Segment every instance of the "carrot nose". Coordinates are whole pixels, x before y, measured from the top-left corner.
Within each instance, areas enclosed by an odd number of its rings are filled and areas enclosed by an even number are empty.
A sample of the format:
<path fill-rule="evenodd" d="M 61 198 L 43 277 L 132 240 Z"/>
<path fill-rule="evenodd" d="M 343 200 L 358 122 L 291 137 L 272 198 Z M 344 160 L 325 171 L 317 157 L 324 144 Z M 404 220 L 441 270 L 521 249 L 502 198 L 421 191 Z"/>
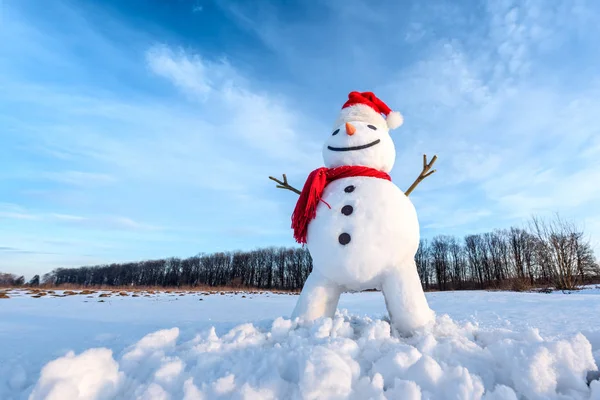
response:
<path fill-rule="evenodd" d="M 351 136 L 352 135 L 356 132 L 356 127 L 355 127 L 351 124 L 346 122 L 345 127 L 347 135 Z"/>

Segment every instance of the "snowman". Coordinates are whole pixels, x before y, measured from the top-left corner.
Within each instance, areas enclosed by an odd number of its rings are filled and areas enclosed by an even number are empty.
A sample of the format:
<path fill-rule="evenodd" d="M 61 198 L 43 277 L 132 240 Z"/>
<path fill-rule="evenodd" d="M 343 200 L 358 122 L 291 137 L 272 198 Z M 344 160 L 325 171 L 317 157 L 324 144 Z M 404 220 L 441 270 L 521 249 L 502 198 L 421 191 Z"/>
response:
<path fill-rule="evenodd" d="M 389 174 L 395 162 L 395 147 L 388 131 L 402 125 L 403 117 L 370 92 L 351 92 L 336 121 L 322 149 L 324 166 L 310 173 L 301 192 L 290 186 L 284 174 L 283 181 L 269 177 L 278 183 L 278 187 L 294 191 L 300 195 L 292 216 L 292 226 L 296 241 L 306 245 L 312 257 L 313 269 L 304 286 L 292 316 L 305 321 L 334 316 L 341 293 L 377 289 L 382 291 L 392 326 L 402 334 L 410 334 L 434 319 L 434 313 L 429 307 L 420 282 L 414 258 L 419 245 L 420 234 L 417 213 L 408 195 L 423 179 L 436 171 L 431 169 L 436 157 L 429 164 L 424 156 L 422 173 L 405 193 L 392 183 Z"/>

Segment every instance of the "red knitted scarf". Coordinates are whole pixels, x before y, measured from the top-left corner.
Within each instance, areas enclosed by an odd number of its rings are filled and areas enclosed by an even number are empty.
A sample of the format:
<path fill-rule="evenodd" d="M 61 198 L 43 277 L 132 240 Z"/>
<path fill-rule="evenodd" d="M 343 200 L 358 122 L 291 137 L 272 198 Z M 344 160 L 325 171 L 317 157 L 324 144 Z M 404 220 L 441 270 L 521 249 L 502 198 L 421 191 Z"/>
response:
<path fill-rule="evenodd" d="M 294 237 L 297 242 L 302 244 L 306 243 L 308 226 L 311 220 L 315 218 L 317 206 L 319 201 L 323 201 L 327 206 L 331 208 L 321 197 L 326 186 L 333 181 L 342 178 L 359 176 L 380 178 L 391 181 L 391 177 L 386 173 L 369 167 L 359 166 L 342 166 L 334 168 L 318 168 L 310 173 L 305 183 L 292 215 L 292 228 L 294 232 Z"/>

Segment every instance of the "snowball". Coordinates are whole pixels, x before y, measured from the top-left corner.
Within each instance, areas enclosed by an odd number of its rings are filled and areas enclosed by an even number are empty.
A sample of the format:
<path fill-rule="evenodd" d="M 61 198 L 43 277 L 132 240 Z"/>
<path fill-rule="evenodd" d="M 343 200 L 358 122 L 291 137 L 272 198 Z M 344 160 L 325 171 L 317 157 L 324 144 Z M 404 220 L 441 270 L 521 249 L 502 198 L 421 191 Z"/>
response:
<path fill-rule="evenodd" d="M 518 399 L 513 389 L 503 385 L 497 385 L 493 390 L 487 393 L 483 396 L 483 400 L 518 400 Z"/>
<path fill-rule="evenodd" d="M 228 348 L 246 347 L 247 346 L 260 344 L 266 339 L 264 334 L 259 331 L 255 328 L 253 324 L 247 323 L 238 326 L 229 331 L 222 339 L 226 342 Z"/>
<path fill-rule="evenodd" d="M 61 400 L 65 399 L 76 400 L 108 399 L 112 397 L 122 379 L 122 375 L 119 371 L 117 362 L 113 359 L 111 350 L 100 348 L 88 350 L 76 356 L 72 351 L 65 356 L 50 362 L 43 367 L 40 377 L 31 395 L 30 400 L 42 399 L 49 400 Z"/>
<path fill-rule="evenodd" d="M 167 383 L 171 382 L 180 375 L 184 368 L 184 364 L 181 359 L 177 359 L 168 362 L 161 366 L 159 370 L 155 374 L 155 378 L 160 381 Z"/>
<path fill-rule="evenodd" d="M 341 337 L 350 338 L 354 335 L 354 331 L 350 323 L 346 321 L 342 318 L 335 318 L 333 322 L 332 337 Z"/>
<path fill-rule="evenodd" d="M 123 358 L 127 360 L 135 360 L 160 350 L 174 346 L 175 343 L 179 335 L 179 328 L 173 328 L 166 330 L 161 330 L 147 335 L 137 342 L 130 351 L 125 354 Z"/>
<path fill-rule="evenodd" d="M 214 382 L 213 387 L 214 392 L 219 395 L 227 394 L 231 392 L 236 388 L 235 381 L 235 377 L 233 374 L 229 374 L 226 376 L 218 379 Z"/>
<path fill-rule="evenodd" d="M 395 379 L 393 387 L 385 392 L 387 398 L 390 399 L 417 400 L 421 400 L 422 396 L 420 387 L 413 381 L 409 381 L 397 379 Z"/>
<path fill-rule="evenodd" d="M 279 399 L 272 389 L 268 388 L 255 388 L 250 385 L 246 383 L 240 388 L 239 393 L 240 397 L 245 400 L 253 400 L 257 399 L 264 400 L 277 400 Z"/>
<path fill-rule="evenodd" d="M 535 394 L 549 394 L 555 391 L 557 375 L 555 370 L 552 365 L 553 361 L 552 356 L 548 349 L 543 347 L 526 360 L 520 360 L 526 362 L 526 366 L 517 361 L 517 368 L 514 369 L 512 374 L 514 382 L 521 391 L 530 397 L 534 397 Z"/>
<path fill-rule="evenodd" d="M 388 322 L 381 320 L 376 320 L 372 325 L 371 323 L 363 333 L 364 339 L 369 340 L 380 341 L 385 339 L 390 338 L 391 334 L 390 326 Z"/>
<path fill-rule="evenodd" d="M 373 387 L 379 389 L 379 390 L 383 390 L 384 388 L 384 379 L 380 373 L 375 373 L 372 379 L 371 383 Z"/>
<path fill-rule="evenodd" d="M 351 393 L 352 379 L 352 369 L 339 355 L 324 347 L 317 346 L 309 355 L 301 375 L 299 384 L 300 390 L 304 399 L 318 399 L 347 396 Z"/>
<path fill-rule="evenodd" d="M 468 369 L 462 366 L 453 367 L 447 368 L 442 378 L 438 389 L 440 393 L 452 393 L 455 398 L 464 399 L 480 399 L 485 391 L 485 388 L 479 377 L 470 373 Z"/>
<path fill-rule="evenodd" d="M 184 383 L 184 396 L 183 400 L 205 400 L 206 398 L 205 396 L 200 389 L 198 389 L 194 383 L 192 378 L 188 378 Z"/>
<path fill-rule="evenodd" d="M 430 356 L 424 355 L 406 371 L 405 377 L 410 380 L 421 382 L 424 387 L 428 389 L 435 388 L 436 384 L 443 374 L 443 371 L 440 365 L 432 358 Z"/>
<path fill-rule="evenodd" d="M 372 371 L 383 376 L 388 386 L 393 384 L 394 380 L 399 376 L 405 376 L 406 371 L 421 358 L 421 353 L 415 348 L 411 346 L 405 346 L 403 345 L 396 349 L 387 353 L 383 353 L 378 360 L 373 363 Z"/>
<path fill-rule="evenodd" d="M 311 329 L 311 333 L 314 337 L 319 338 L 325 338 L 330 336 L 333 326 L 333 322 L 331 318 L 324 318 L 316 323 Z"/>
<path fill-rule="evenodd" d="M 271 329 L 271 333 L 274 340 L 282 340 L 286 336 L 287 336 L 293 325 L 292 320 L 286 319 L 279 317 L 273 321 Z"/>
<path fill-rule="evenodd" d="M 168 392 L 166 392 L 164 388 L 159 385 L 155 383 L 151 383 L 148 387 L 143 394 L 137 397 L 138 400 L 167 400 L 172 399 Z"/>

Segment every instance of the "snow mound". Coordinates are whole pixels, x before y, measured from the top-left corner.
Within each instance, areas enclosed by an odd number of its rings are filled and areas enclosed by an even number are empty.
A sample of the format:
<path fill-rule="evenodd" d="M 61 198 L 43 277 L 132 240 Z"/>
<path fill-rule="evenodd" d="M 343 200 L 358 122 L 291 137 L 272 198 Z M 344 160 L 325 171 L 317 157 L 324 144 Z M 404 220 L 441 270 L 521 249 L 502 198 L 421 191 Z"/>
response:
<path fill-rule="evenodd" d="M 94 398 L 107 398 L 115 394 L 117 385 L 121 382 L 122 376 L 118 369 L 119 365 L 113 358 L 111 350 L 101 348 L 88 350 L 77 356 L 71 351 L 65 356 L 50 362 L 42 369 L 40 377 L 31 395 L 30 400 L 46 399 L 51 400 L 69 399 L 74 400 L 82 400 Z"/>
<path fill-rule="evenodd" d="M 146 336 L 115 359 L 108 349 L 90 349 L 77 356 L 71 353 L 45 365 L 31 399 L 53 398 L 86 399 L 285 399 L 469 399 L 503 400 L 530 399 L 600 399 L 599 382 L 586 383 L 586 372 L 596 369 L 590 342 L 581 334 L 562 340 L 542 338 L 536 329 L 519 332 L 502 329 L 486 330 L 470 323 L 460 325 L 441 315 L 433 325 L 407 338 L 393 335 L 388 321 L 338 314 L 333 319 L 325 318 L 303 326 L 284 318 L 277 318 L 267 330 L 249 324 L 240 325 L 219 337 L 213 327 L 189 341 L 178 343 L 179 329 L 163 330 Z"/>

